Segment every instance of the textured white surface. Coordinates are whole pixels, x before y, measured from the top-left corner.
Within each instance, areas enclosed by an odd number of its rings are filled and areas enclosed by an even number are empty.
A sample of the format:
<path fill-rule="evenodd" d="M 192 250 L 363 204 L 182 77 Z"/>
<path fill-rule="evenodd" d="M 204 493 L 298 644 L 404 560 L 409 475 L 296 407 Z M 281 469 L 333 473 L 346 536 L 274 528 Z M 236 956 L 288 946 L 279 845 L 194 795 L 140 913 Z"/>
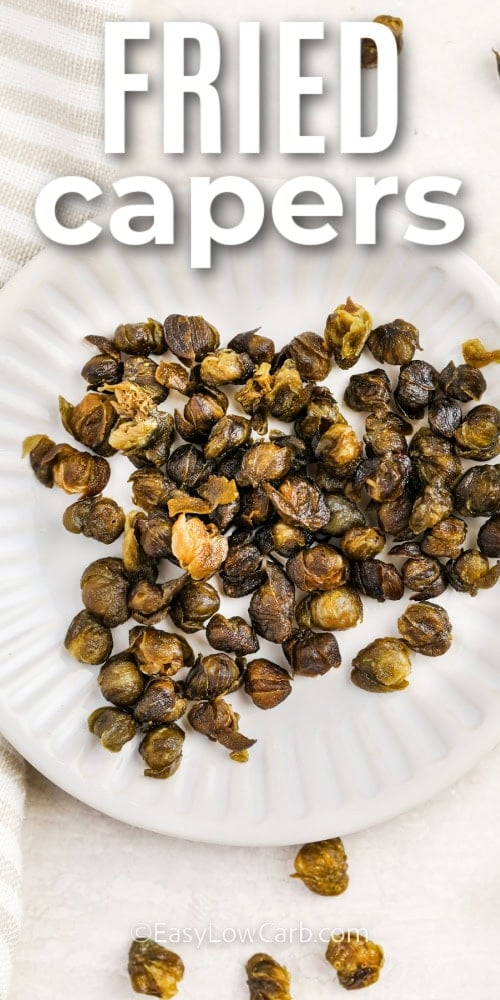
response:
<path fill-rule="evenodd" d="M 308 895 L 298 883 L 286 881 L 293 853 L 290 849 L 226 849 L 187 844 L 128 828 L 75 802 L 28 768 L 28 816 L 25 839 L 25 923 L 11 1000 L 36 995 L 37 1000 L 84 1000 L 100 996 L 115 1000 L 131 994 L 123 971 L 130 927 L 139 920 L 203 925 L 209 912 L 215 922 L 244 925 L 265 919 L 290 925 L 300 918 L 314 926 L 325 923 L 364 924 L 386 948 L 387 964 L 379 984 L 367 996 L 395 1000 L 467 1000 L 472 995 L 484 1000 L 496 998 L 495 969 L 500 915 L 498 827 L 499 817 L 500 750 L 493 752 L 462 782 L 424 807 L 383 826 L 346 838 L 352 881 L 348 894 L 330 902 Z M 315 164 L 294 159 L 288 164 L 271 155 L 237 168 L 267 175 L 315 171 L 345 184 L 351 173 L 397 174 L 409 180 L 427 173 L 449 173 L 463 178 L 468 227 L 462 245 L 500 282 L 498 170 L 498 125 L 500 86 L 490 49 L 500 46 L 497 0 L 437 4 L 428 0 L 393 0 L 389 12 L 403 15 L 407 27 L 405 56 L 408 75 L 404 90 L 404 119 L 396 147 L 375 161 L 342 162 L 337 152 Z M 379 3 L 343 2 L 291 0 L 270 4 L 261 0 L 215 0 L 211 5 L 184 0 L 168 4 L 169 17 L 207 19 L 234 24 L 241 18 L 328 18 L 332 24 L 343 18 L 371 17 L 385 9 Z M 200 950 L 182 949 L 190 970 L 179 995 L 191 1000 L 247 997 L 240 965 L 251 949 L 215 946 Z M 343 996 L 321 957 L 323 946 L 268 947 L 290 964 L 297 998 Z M 189 174 L 184 160 L 155 163 L 151 148 L 159 145 L 159 116 L 153 116 L 153 130 L 142 114 L 144 129 L 148 131 L 148 169 L 170 176 Z M 154 0 L 136 0 L 135 18 L 148 18 Z M 229 171 L 227 161 L 203 165 L 199 173 Z"/>

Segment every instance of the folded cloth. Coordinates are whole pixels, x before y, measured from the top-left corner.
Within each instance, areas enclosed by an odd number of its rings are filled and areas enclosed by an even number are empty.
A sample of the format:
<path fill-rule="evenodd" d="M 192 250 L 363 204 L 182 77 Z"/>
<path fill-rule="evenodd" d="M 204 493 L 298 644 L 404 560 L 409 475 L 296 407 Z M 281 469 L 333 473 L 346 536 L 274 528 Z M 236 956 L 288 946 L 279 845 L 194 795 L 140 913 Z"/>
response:
<path fill-rule="evenodd" d="M 34 205 L 37 194 L 51 178 L 67 174 L 82 174 L 96 180 L 104 189 L 113 174 L 113 166 L 104 157 L 102 136 L 103 126 L 103 35 L 105 22 L 128 16 L 130 0 L 0 0 L 0 286 L 40 249 L 43 241 L 34 221 Z M 0 736 L 0 1000 L 5 1000 L 8 993 L 13 955 L 21 920 L 21 859 L 20 836 L 24 798 L 23 761 Z"/>

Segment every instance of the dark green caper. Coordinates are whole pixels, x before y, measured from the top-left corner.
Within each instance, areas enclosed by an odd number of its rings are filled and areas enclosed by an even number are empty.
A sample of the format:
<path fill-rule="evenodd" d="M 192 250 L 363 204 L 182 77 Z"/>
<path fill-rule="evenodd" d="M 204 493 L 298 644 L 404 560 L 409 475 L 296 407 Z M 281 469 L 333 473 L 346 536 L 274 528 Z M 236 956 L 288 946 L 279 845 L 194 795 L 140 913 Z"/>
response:
<path fill-rule="evenodd" d="M 486 461 L 496 457 L 500 452 L 500 412 L 495 406 L 480 404 L 469 411 L 455 433 L 455 444 L 458 454 L 466 458 L 482 461 Z"/>
<path fill-rule="evenodd" d="M 125 524 L 125 516 L 123 510 L 113 499 L 100 496 L 77 500 L 66 509 L 63 515 L 63 525 L 69 532 L 83 535 L 105 544 L 111 544 L 122 534 Z"/>
<path fill-rule="evenodd" d="M 204 627 L 204 622 L 219 610 L 220 600 L 217 592 L 212 585 L 204 581 L 187 581 L 173 601 L 170 610 L 170 615 L 175 625 L 189 633 L 198 631 Z"/>
<path fill-rule="evenodd" d="M 181 763 L 183 744 L 185 737 L 184 731 L 174 722 L 169 724 L 153 728 L 146 734 L 139 747 L 139 751 L 147 766 L 144 771 L 144 775 L 150 777 L 158 779 L 166 779 L 172 776 L 178 769 Z"/>
<path fill-rule="evenodd" d="M 366 416 L 364 441 L 368 457 L 376 456 L 383 457 L 392 452 L 403 453 L 408 450 L 406 439 L 412 432 L 412 425 L 399 414 L 388 411 L 382 413 L 378 412 L 370 413 Z"/>
<path fill-rule="evenodd" d="M 410 529 L 416 535 L 436 525 L 449 516 L 452 512 L 454 504 L 453 497 L 449 490 L 439 482 L 426 485 L 422 493 L 415 500 L 409 522 Z"/>
<path fill-rule="evenodd" d="M 467 593 L 474 597 L 482 589 L 488 589 L 494 586 L 500 577 L 500 561 L 490 568 L 487 556 L 476 550 L 471 549 L 462 552 L 457 559 L 453 560 L 446 564 L 446 576 L 451 585 L 455 590 Z"/>
<path fill-rule="evenodd" d="M 184 667 L 191 667 L 194 662 L 194 654 L 188 642 L 184 637 L 158 629 L 152 626 L 137 626 L 129 631 L 129 649 L 135 658 L 142 673 L 150 676 L 159 675 L 174 675 Z"/>
<path fill-rule="evenodd" d="M 88 727 L 90 732 L 99 738 L 103 747 L 114 753 L 121 751 L 124 745 L 135 737 L 137 726 L 133 718 L 124 709 L 103 707 L 92 712 L 88 719 Z"/>
<path fill-rule="evenodd" d="M 422 483 L 434 484 L 438 479 L 443 486 L 452 487 L 462 475 L 462 467 L 460 459 L 455 453 L 453 443 L 438 435 L 433 434 L 429 428 L 423 427 L 416 432 L 411 442 L 409 452 L 416 471 Z"/>
<path fill-rule="evenodd" d="M 104 625 L 86 610 L 78 613 L 72 620 L 67 630 L 64 642 L 65 647 L 72 656 L 80 662 L 90 664 L 100 664 L 110 656 L 113 645 L 112 635 L 110 629 Z"/>
<path fill-rule="evenodd" d="M 273 642 L 281 643 L 290 635 L 293 629 L 293 622 L 295 591 L 293 586 L 281 568 L 273 562 L 269 562 L 265 568 L 266 580 L 253 594 L 249 606 L 250 620 L 256 632 L 263 637 Z"/>
<path fill-rule="evenodd" d="M 127 601 L 127 593 L 129 584 L 122 559 L 108 557 L 94 561 L 87 567 L 82 575 L 80 583 L 83 602 L 88 611 L 104 625 L 112 628 L 124 623 L 129 617 L 129 611 Z"/>
<path fill-rule="evenodd" d="M 440 656 L 447 652 L 452 642 L 452 627 L 446 610 L 438 605 L 424 601 L 409 606 L 398 619 L 398 629 L 402 637 L 411 649 L 428 656 Z"/>
<path fill-rule="evenodd" d="M 351 675 L 352 681 L 359 687 L 372 692 L 382 693 L 402 690 L 408 686 L 408 677 L 411 671 L 411 661 L 407 644 L 399 639 L 387 637 L 375 639 L 360 651 L 352 661 L 353 669 Z"/>
<path fill-rule="evenodd" d="M 452 516 L 442 520 L 427 531 L 421 543 L 421 551 L 427 555 L 437 557 L 445 557 L 451 559 L 457 558 L 464 544 L 467 532 L 466 523 L 460 518 Z"/>
<path fill-rule="evenodd" d="M 131 617 L 142 625 L 154 625 L 164 619 L 169 611 L 173 600 L 186 584 L 188 577 L 185 573 L 184 575 L 168 581 L 162 584 L 153 583 L 146 579 L 138 580 L 130 589 L 128 595 L 128 605 Z"/>
<path fill-rule="evenodd" d="M 473 466 L 464 473 L 456 485 L 454 490 L 455 500 L 455 507 L 458 513 L 464 516 L 476 517 L 481 516 L 488 517 L 500 512 L 500 465 L 489 466 Z"/>
<path fill-rule="evenodd" d="M 135 704 L 143 694 L 145 681 L 133 657 L 127 650 L 109 658 L 102 666 L 98 678 L 98 683 L 103 697 L 108 701 L 118 706 L 130 706 Z"/>
<path fill-rule="evenodd" d="M 366 517 L 362 509 L 351 499 L 343 495 L 327 494 L 325 499 L 330 515 L 329 521 L 320 529 L 326 534 L 336 537 L 342 536 L 351 529 L 366 526 Z"/>
<path fill-rule="evenodd" d="M 259 641 L 255 631 L 241 616 L 235 616 L 228 618 L 221 614 L 214 614 L 206 626 L 206 636 L 208 641 L 213 648 L 241 656 L 256 652 L 259 648 Z"/>

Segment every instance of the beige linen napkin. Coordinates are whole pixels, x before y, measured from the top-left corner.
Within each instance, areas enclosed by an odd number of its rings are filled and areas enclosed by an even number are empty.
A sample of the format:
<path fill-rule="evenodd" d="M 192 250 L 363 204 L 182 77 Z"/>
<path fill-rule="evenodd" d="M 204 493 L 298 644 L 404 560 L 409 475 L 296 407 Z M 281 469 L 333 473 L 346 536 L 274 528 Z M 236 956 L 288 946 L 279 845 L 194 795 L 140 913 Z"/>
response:
<path fill-rule="evenodd" d="M 39 191 L 50 178 L 66 174 L 82 174 L 96 180 L 105 188 L 114 169 L 104 159 L 102 137 L 103 26 L 105 21 L 128 16 L 129 0 L 0 0 L 0 286 L 40 249 L 43 242 L 33 218 L 34 201 Z M 23 761 L 0 736 L 0 1000 L 4 1000 L 8 993 L 13 957 L 21 920 L 21 859 L 20 836 L 24 796 Z"/>

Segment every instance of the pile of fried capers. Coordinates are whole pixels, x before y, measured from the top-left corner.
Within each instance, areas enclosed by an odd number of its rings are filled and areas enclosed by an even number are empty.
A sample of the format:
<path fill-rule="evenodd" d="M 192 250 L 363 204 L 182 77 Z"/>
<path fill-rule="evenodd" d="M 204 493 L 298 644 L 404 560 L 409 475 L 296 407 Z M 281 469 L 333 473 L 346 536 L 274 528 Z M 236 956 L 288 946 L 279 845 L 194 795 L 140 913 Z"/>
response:
<path fill-rule="evenodd" d="M 76 405 L 59 397 L 62 426 L 85 450 L 35 434 L 23 445 L 38 481 L 78 496 L 64 514 L 64 528 L 110 545 L 121 539 L 121 554 L 96 559 L 81 576 L 82 610 L 71 620 L 64 645 L 79 662 L 101 665 L 97 683 L 108 704 L 93 711 L 88 726 L 108 750 L 117 751 L 139 732 L 146 775 L 165 779 L 180 765 L 185 732 L 178 723 L 185 715 L 191 729 L 224 746 L 235 760 L 244 762 L 254 741 L 239 731 L 239 717 L 227 699 L 240 687 L 263 711 L 278 706 L 291 694 L 294 675 L 317 677 L 341 664 L 337 634 L 356 626 L 363 618 L 362 597 L 399 601 L 407 588 L 413 601 L 398 618 L 399 637 L 376 637 L 352 660 L 352 682 L 369 692 L 394 692 L 408 686 L 412 651 L 435 657 L 448 651 L 453 635 L 446 610 L 433 602 L 448 586 L 471 595 L 494 584 L 500 575 L 500 544 L 500 466 L 489 463 L 500 453 L 500 410 L 480 401 L 487 385 L 477 363 L 449 364 L 440 372 L 415 353 L 420 350 L 418 329 L 402 318 L 374 328 L 368 310 L 349 299 L 328 315 L 323 335 L 302 332 L 277 353 L 273 341 L 256 330 L 238 334 L 223 348 L 216 327 L 201 316 L 169 315 L 166 320 L 119 325 L 112 338 L 86 337 L 96 352 L 81 371 L 89 390 Z M 349 377 L 343 400 L 345 407 L 367 414 L 361 441 L 325 382 L 332 367 L 351 369 L 366 349 L 380 366 Z M 127 512 L 103 493 L 110 477 L 109 458 L 119 451 L 135 467 L 130 477 L 133 510 Z M 220 613 L 220 591 L 227 599 L 248 596 L 248 619 Z M 113 653 L 112 629 L 133 618 L 127 649 Z M 185 635 L 202 631 L 214 652 L 197 656 Z M 258 655 L 260 637 L 282 648 L 275 662 Z M 486 518 L 473 545 L 466 546 L 468 518 Z M 159 583 L 160 571 L 170 564 L 181 572 Z M 169 618 L 175 631 L 157 628 Z M 389 561 L 381 557 L 390 536 Z"/>

